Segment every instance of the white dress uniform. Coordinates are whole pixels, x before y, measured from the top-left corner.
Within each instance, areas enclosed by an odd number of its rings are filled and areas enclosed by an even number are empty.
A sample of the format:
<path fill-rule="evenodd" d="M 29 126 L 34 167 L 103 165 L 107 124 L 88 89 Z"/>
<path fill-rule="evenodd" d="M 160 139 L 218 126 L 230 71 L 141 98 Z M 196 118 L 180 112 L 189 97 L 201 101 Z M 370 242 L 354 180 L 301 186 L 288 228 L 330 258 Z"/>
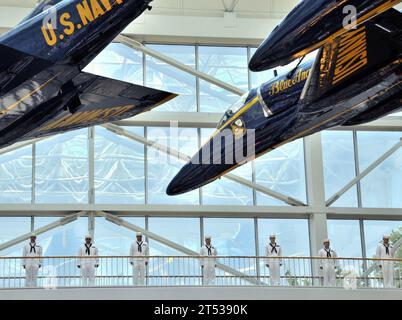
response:
<path fill-rule="evenodd" d="M 98 249 L 92 244 L 87 245 L 85 242 L 80 248 L 78 252 L 78 257 L 79 255 L 77 266 L 79 266 L 81 270 L 82 282 L 82 286 L 95 286 L 95 269 L 99 264 L 99 258 L 85 258 L 85 256 L 90 256 L 95 257 L 99 256 Z"/>
<path fill-rule="evenodd" d="M 323 271 L 323 286 L 328 287 L 334 287 L 336 284 L 336 268 L 338 267 L 338 263 L 337 260 L 333 259 L 321 259 L 320 263 L 320 267 Z M 337 255 L 335 251 L 331 249 L 332 248 L 326 249 L 324 246 L 318 253 L 319 257 L 326 258 L 337 258 Z"/>
<path fill-rule="evenodd" d="M 392 288 L 394 285 L 394 263 L 395 262 L 391 261 L 381 260 L 383 261 L 379 261 L 379 264 L 382 268 L 384 287 L 385 288 Z M 394 247 L 390 244 L 389 243 L 387 247 L 384 243 L 380 243 L 377 248 L 376 253 L 376 258 L 381 259 L 393 259 L 395 255 L 395 251 Z"/>
<path fill-rule="evenodd" d="M 34 243 L 29 242 L 23 246 L 23 255 L 24 259 L 22 259 L 22 266 L 25 266 L 26 278 L 26 287 L 37 287 L 37 281 L 39 268 L 42 266 L 42 247 Z M 26 259 L 28 257 L 35 257 L 31 258 Z"/>
<path fill-rule="evenodd" d="M 277 244 L 272 244 L 271 242 L 266 245 L 266 255 L 268 258 L 266 259 L 266 263 L 268 266 L 270 273 L 270 285 L 273 286 L 279 286 L 280 284 L 280 268 L 282 264 L 282 259 L 278 258 L 273 259 L 269 257 L 282 257 L 282 248 Z"/>
<path fill-rule="evenodd" d="M 208 245 L 203 245 L 200 251 L 200 255 L 206 257 L 201 259 L 201 263 L 203 278 L 203 284 L 206 285 L 214 285 L 215 283 L 215 279 L 216 275 L 215 272 L 216 258 L 217 254 L 217 250 L 211 245 L 207 246 Z"/>
<path fill-rule="evenodd" d="M 136 241 L 131 245 L 130 252 L 130 257 L 131 255 L 130 262 L 133 267 L 133 284 L 137 286 L 138 285 L 142 286 L 145 285 L 146 269 L 146 263 L 148 263 L 148 258 L 144 258 L 145 256 L 149 256 L 149 247 L 147 243 L 143 241 L 139 242 L 140 241 Z"/>

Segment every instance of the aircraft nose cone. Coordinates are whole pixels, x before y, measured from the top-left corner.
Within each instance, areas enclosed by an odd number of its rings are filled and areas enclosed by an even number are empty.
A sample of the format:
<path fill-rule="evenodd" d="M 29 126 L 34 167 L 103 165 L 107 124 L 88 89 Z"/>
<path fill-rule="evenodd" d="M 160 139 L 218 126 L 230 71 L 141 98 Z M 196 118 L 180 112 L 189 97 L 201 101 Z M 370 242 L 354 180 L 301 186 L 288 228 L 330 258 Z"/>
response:
<path fill-rule="evenodd" d="M 166 192 L 167 195 L 172 196 L 178 195 L 186 192 L 189 187 L 188 179 L 186 179 L 189 165 L 187 164 L 186 166 L 181 169 L 179 173 L 175 176 L 168 186 Z"/>
<path fill-rule="evenodd" d="M 215 180 L 235 165 L 233 162 L 229 163 L 225 163 L 223 155 L 221 161 L 215 161 L 218 159 L 214 159 L 213 147 L 214 143 L 210 141 L 200 150 L 194 156 L 178 173 L 170 183 L 167 188 L 166 193 L 171 196 L 177 195 L 188 192 L 201 187 Z M 221 145 L 216 151 L 217 153 L 225 155 L 225 146 Z"/>
<path fill-rule="evenodd" d="M 249 69 L 254 72 L 258 72 L 267 70 L 267 68 L 264 62 L 265 59 L 263 58 L 267 55 L 265 54 L 266 50 L 266 45 L 265 47 L 264 44 L 258 48 L 252 57 L 249 63 Z"/>
<path fill-rule="evenodd" d="M 205 184 L 209 182 L 215 175 L 209 173 L 212 165 L 205 165 L 188 163 L 183 167 L 170 183 L 167 188 L 166 192 L 168 196 L 173 196 L 188 192 L 200 187 Z"/>

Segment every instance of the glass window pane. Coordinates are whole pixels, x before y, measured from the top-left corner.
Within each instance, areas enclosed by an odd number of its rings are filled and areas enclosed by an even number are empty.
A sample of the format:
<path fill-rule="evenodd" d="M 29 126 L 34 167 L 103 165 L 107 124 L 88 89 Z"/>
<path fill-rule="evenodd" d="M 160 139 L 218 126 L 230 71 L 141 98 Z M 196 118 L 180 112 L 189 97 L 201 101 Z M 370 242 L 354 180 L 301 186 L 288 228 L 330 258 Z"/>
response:
<path fill-rule="evenodd" d="M 339 131 L 323 131 L 322 136 L 323 159 L 325 188 L 326 199 L 332 197 L 335 193 L 339 191 L 356 176 L 355 161 L 353 138 L 353 132 Z M 331 206 L 344 207 L 357 207 L 357 187 L 354 186 Z"/>
<path fill-rule="evenodd" d="M 132 285 L 132 268 L 127 258 L 116 258 L 116 256 L 124 256 L 126 257 L 130 255 L 130 248 L 133 242 L 136 241 L 136 232 L 122 226 L 119 226 L 101 217 L 95 217 L 95 227 L 94 242 L 99 251 L 102 256 L 115 256 L 112 258 L 101 259 L 99 268 L 97 270 L 97 283 L 103 286 L 123 286 Z M 145 217 L 122 217 L 122 219 L 139 227 L 145 228 Z"/>
<path fill-rule="evenodd" d="M 290 196 L 306 203 L 307 202 L 306 195 L 305 167 L 304 158 L 304 153 L 303 138 L 292 142 L 262 156 L 255 161 L 256 175 L 256 182 L 268 188 L 286 195 Z M 257 194 L 257 205 L 263 205 L 286 206 L 284 202 L 274 199 L 259 192 Z"/>
<path fill-rule="evenodd" d="M 150 204 L 199 204 L 199 191 L 197 190 L 181 195 L 172 197 L 166 194 L 166 189 L 169 183 L 183 166 L 185 162 L 165 153 L 159 151 L 151 147 L 147 147 L 148 164 L 148 199 Z M 189 128 L 148 128 L 148 140 L 167 146 L 174 150 L 177 150 L 186 155 L 191 156 L 197 152 L 198 148 L 198 138 L 197 129 Z"/>
<path fill-rule="evenodd" d="M 283 255 L 288 257 L 293 256 L 310 256 L 309 230 L 308 225 L 308 219 L 258 219 L 259 239 L 259 248 L 261 257 L 265 254 L 265 247 L 269 240 L 269 235 L 273 234 L 277 235 L 277 243 L 282 246 Z"/>
<path fill-rule="evenodd" d="M 84 242 L 84 238 L 88 233 L 88 217 L 81 217 L 76 220 L 63 226 L 58 227 L 42 234 L 38 236 L 38 242 L 43 247 L 43 256 L 76 256 L 80 246 Z M 35 227 L 42 226 L 49 224 L 60 218 L 58 217 L 35 217 Z"/>
<path fill-rule="evenodd" d="M 80 271 L 77 267 L 77 261 L 76 257 L 80 246 L 84 241 L 85 234 L 88 234 L 88 217 L 81 217 L 76 220 L 63 226 L 58 227 L 42 234 L 38 235 L 37 242 L 43 247 L 43 256 L 52 257 L 67 257 L 65 258 L 57 258 L 50 260 L 44 260 L 44 269 L 41 271 L 48 270 L 57 275 L 57 286 L 80 286 Z M 47 225 L 59 219 L 59 217 L 35 217 L 35 227 Z M 46 269 L 50 267 L 52 269 Z"/>
<path fill-rule="evenodd" d="M 102 256 L 128 256 L 131 245 L 136 239 L 136 232 L 122 226 L 119 226 L 100 217 L 96 217 L 96 221 L 94 239 L 96 245 L 101 253 Z M 122 219 L 139 227 L 145 229 L 145 217 L 121 217 Z"/>
<path fill-rule="evenodd" d="M 0 288 L 6 288 L 25 287 L 25 273 L 21 265 L 21 259 L 0 259 Z M 0 217 L 0 244 L 3 244 L 31 231 L 31 217 Z M 26 241 L 0 251 L 0 256 L 7 257 L 21 257 L 23 248 Z"/>
<path fill-rule="evenodd" d="M 240 256 L 244 258 L 219 258 L 219 262 L 243 273 L 244 275 L 255 276 L 256 272 L 256 260 L 252 258 L 247 257 L 256 255 L 254 223 L 254 219 L 234 218 L 204 218 L 204 234 L 212 236 L 212 245 L 218 250 L 218 256 Z M 232 285 L 249 284 L 248 282 L 238 278 L 234 278 L 232 274 L 223 272 L 219 268 L 216 273 L 217 277 L 216 283 L 220 285 Z"/>
<path fill-rule="evenodd" d="M 88 203 L 88 148 L 87 129 L 82 129 L 55 136 L 37 143 L 36 152 L 35 202 L 37 203 Z"/>
<path fill-rule="evenodd" d="M 399 148 L 397 151 L 361 180 L 362 200 L 363 207 L 402 208 L 402 165 L 402 148 Z M 358 132 L 359 159 L 361 172 L 386 152 L 399 142 L 401 136 L 401 132 Z"/>
<path fill-rule="evenodd" d="M 145 159 L 144 161 L 145 148 L 143 144 L 115 134 L 101 127 L 96 127 L 94 164 L 95 168 L 95 203 L 122 204 L 141 204 L 145 203 Z M 139 127 L 125 127 L 125 129 L 139 136 L 144 137 L 144 129 Z"/>
<path fill-rule="evenodd" d="M 149 231 L 176 243 L 189 249 L 198 252 L 200 245 L 200 218 L 150 218 L 149 220 Z M 164 246 L 162 248 L 161 244 L 153 240 L 150 249 L 153 255 L 171 255 L 177 253 L 175 249 Z M 183 253 L 178 254 L 182 255 Z"/>
<path fill-rule="evenodd" d="M 197 259 L 179 258 L 160 259 L 156 258 L 151 260 L 149 268 L 150 272 L 150 279 L 149 283 L 152 285 L 191 285 L 200 284 L 200 267 Z M 196 252 L 199 252 L 200 242 L 200 218 L 149 218 L 149 231 L 157 234 L 162 237 Z M 181 256 L 185 254 L 156 241 L 150 239 L 150 255 L 157 256 Z"/>
<path fill-rule="evenodd" d="M 0 156 L 0 203 L 31 203 L 32 181 L 32 146 L 28 146 L 7 153 Z"/>
<path fill-rule="evenodd" d="M 358 220 L 342 220 L 328 219 L 327 222 L 328 230 L 328 234 L 331 241 L 331 246 L 337 253 L 339 257 L 352 257 L 361 258 L 362 256 L 361 240 L 360 233 L 360 226 Z"/>
<path fill-rule="evenodd" d="M 65 216 L 60 216 L 56 217 L 34 217 L 34 228 L 35 230 L 43 227 L 54 222 L 63 218 Z"/>
<path fill-rule="evenodd" d="M 369 220 L 364 220 L 364 228 L 366 247 L 366 253 L 368 258 L 371 258 L 375 256 L 377 246 L 382 240 L 384 234 L 391 234 L 391 242 L 395 243 L 402 238 L 402 221 L 391 221 Z M 397 253 L 398 257 L 402 253 L 401 246 Z"/>
<path fill-rule="evenodd" d="M 0 217 L 0 244 L 3 244 L 18 237 L 31 231 L 31 217 Z M 8 256 L 16 256 L 20 257 L 22 255 L 22 251 L 23 243 L 12 247 L 1 251 L 1 255 Z"/>
<path fill-rule="evenodd" d="M 156 88 L 178 94 L 180 95 L 174 99 L 155 109 L 155 111 L 197 111 L 196 94 L 196 77 L 189 74 L 152 57 L 146 55 L 146 85 L 150 87 Z M 195 69 L 195 46 L 165 45 L 148 45 L 148 47 L 183 63 Z"/>
<path fill-rule="evenodd" d="M 215 78 L 237 87 L 245 92 L 248 90 L 248 77 L 247 54 L 247 49 L 238 47 L 221 47 L 199 46 L 199 70 L 206 73 Z M 205 112 L 223 112 L 231 105 L 238 100 L 238 96 L 230 92 L 220 88 L 200 79 L 200 111 Z"/>
<path fill-rule="evenodd" d="M 143 85 L 143 56 L 141 52 L 120 43 L 110 43 L 85 69 L 85 71 L 94 74 L 135 84 Z"/>

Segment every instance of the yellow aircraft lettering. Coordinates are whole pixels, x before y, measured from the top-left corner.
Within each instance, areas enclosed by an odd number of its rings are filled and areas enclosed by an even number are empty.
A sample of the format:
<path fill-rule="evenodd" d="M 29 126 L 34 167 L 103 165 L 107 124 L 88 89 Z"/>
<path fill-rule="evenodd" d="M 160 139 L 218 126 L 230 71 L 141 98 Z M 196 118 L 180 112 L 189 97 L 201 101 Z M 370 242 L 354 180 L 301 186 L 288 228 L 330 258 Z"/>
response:
<path fill-rule="evenodd" d="M 77 5 L 76 7 L 79 14 L 82 22 L 84 26 L 93 21 L 94 19 L 93 15 L 90 8 L 89 7 L 87 0 L 84 0 L 82 3 Z"/>
<path fill-rule="evenodd" d="M 101 0 L 102 3 L 106 10 L 106 11 L 110 11 L 111 9 L 112 8 L 110 3 L 109 0 Z"/>
<path fill-rule="evenodd" d="M 365 55 L 361 60 L 350 69 L 346 69 L 346 71 L 338 76 L 339 77 L 334 77 L 333 85 L 338 83 L 342 80 L 346 78 L 360 69 L 368 63 L 367 55 Z"/>
<path fill-rule="evenodd" d="M 350 52 L 352 50 L 359 46 L 363 45 L 366 46 L 366 35 L 367 34 L 363 33 L 356 38 L 355 37 L 354 41 L 347 46 L 342 46 L 339 51 L 339 56 L 343 56 Z"/>
<path fill-rule="evenodd" d="M 340 46 L 343 47 L 347 47 L 352 43 L 355 41 L 357 35 L 358 37 L 360 33 L 364 32 L 365 35 L 365 28 L 364 26 L 361 28 L 357 29 L 353 31 L 350 31 L 343 36 L 340 42 Z"/>
<path fill-rule="evenodd" d="M 294 78 L 286 80 L 277 81 L 272 85 L 270 90 L 269 95 L 275 95 L 290 88 L 307 79 L 309 75 L 310 71 L 310 69 L 305 71 L 301 70 L 298 71 Z"/>
<path fill-rule="evenodd" d="M 57 37 L 52 25 L 53 24 L 47 23 L 47 27 L 43 26 L 42 24 L 41 29 L 46 42 L 49 46 L 54 46 L 57 42 Z"/>
<path fill-rule="evenodd" d="M 63 30 L 63 32 L 67 35 L 72 35 L 74 32 L 75 28 L 74 23 L 70 22 L 72 21 L 68 21 L 71 17 L 71 15 L 69 13 L 65 13 L 61 15 L 60 20 L 60 24 L 63 26 L 68 27 Z"/>
<path fill-rule="evenodd" d="M 335 67 L 333 83 L 335 84 L 360 69 L 368 63 L 367 52 L 367 47 L 365 41 L 357 47 L 350 51 L 339 59 L 336 63 L 336 67 Z"/>
<path fill-rule="evenodd" d="M 97 0 L 90 0 L 91 2 L 91 4 L 93 15 L 95 19 L 105 14 L 105 12 L 101 7 Z"/>

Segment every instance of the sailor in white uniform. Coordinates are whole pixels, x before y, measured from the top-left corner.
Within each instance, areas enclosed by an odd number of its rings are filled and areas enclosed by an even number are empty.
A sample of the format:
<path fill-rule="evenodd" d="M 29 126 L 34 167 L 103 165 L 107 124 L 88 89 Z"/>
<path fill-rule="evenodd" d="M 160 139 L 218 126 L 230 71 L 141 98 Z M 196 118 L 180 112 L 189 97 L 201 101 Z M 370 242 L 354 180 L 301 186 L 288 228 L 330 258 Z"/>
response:
<path fill-rule="evenodd" d="M 99 267 L 99 257 L 98 259 L 99 254 L 98 249 L 93 245 L 92 240 L 92 236 L 88 234 L 85 238 L 85 243 L 79 248 L 78 255 L 79 256 L 78 260 L 77 267 L 81 269 L 82 283 L 83 286 L 95 286 L 95 269 Z M 87 257 L 97 257 L 95 258 L 85 258 Z"/>
<path fill-rule="evenodd" d="M 26 287 L 37 287 L 37 281 L 39 268 L 41 268 L 42 264 L 42 248 L 36 242 L 37 236 L 34 232 L 30 236 L 30 241 L 24 245 L 23 250 L 23 254 L 22 265 L 25 270 L 26 274 Z"/>
<path fill-rule="evenodd" d="M 148 264 L 149 248 L 147 242 L 143 241 L 143 235 L 139 231 L 136 235 L 137 240 L 132 243 L 130 250 L 130 263 L 133 267 L 133 285 L 145 286 L 146 268 Z"/>
<path fill-rule="evenodd" d="M 394 288 L 394 261 L 387 261 L 387 259 L 394 259 L 395 255 L 395 250 L 390 241 L 390 235 L 383 235 L 383 241 L 377 246 L 376 255 L 376 259 L 384 259 L 378 262 L 383 274 L 383 282 L 384 288 Z"/>
<path fill-rule="evenodd" d="M 269 238 L 270 238 L 270 242 L 266 245 L 266 256 L 268 257 L 266 261 L 266 266 L 269 268 L 270 272 L 270 282 L 271 286 L 279 286 L 280 284 L 280 268 L 282 265 L 282 259 L 280 258 L 269 258 L 272 257 L 282 257 L 282 248 L 276 242 L 276 235 L 272 234 Z"/>
<path fill-rule="evenodd" d="M 320 268 L 323 272 L 323 286 L 328 287 L 334 287 L 336 284 L 336 269 L 338 268 L 338 264 L 337 260 L 332 258 L 337 258 L 337 254 L 334 250 L 330 248 L 330 240 L 328 239 L 323 240 L 324 246 L 318 253 L 318 257 L 324 258 L 320 260 Z"/>
<path fill-rule="evenodd" d="M 205 257 L 201 259 L 201 264 L 203 279 L 203 284 L 206 285 L 213 285 L 215 284 L 215 280 L 216 274 L 215 275 L 216 261 L 217 251 L 215 247 L 212 246 L 211 241 L 211 236 L 206 236 L 205 239 L 205 245 L 201 247 L 200 253 L 200 257 L 201 256 Z"/>

